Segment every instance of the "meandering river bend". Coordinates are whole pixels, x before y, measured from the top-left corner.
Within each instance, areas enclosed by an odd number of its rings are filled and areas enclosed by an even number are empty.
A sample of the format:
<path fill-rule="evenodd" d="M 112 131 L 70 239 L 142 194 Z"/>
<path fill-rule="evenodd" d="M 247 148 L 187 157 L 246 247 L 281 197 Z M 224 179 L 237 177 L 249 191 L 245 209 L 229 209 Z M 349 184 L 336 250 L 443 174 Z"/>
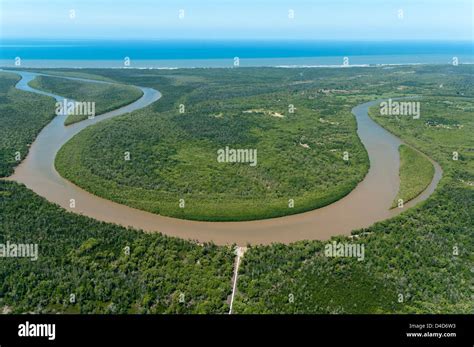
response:
<path fill-rule="evenodd" d="M 442 175 L 441 167 L 430 159 L 435 166 L 435 174 L 431 183 L 418 197 L 407 203 L 403 209 L 389 209 L 398 191 L 399 185 L 399 155 L 398 148 L 403 142 L 373 121 L 368 115 L 368 108 L 382 100 L 371 101 L 354 107 L 352 111 L 357 120 L 359 136 L 368 153 L 370 161 L 370 168 L 364 180 L 348 195 L 336 202 L 319 209 L 299 214 L 264 220 L 241 222 L 204 222 L 184 220 L 158 215 L 136 209 L 101 198 L 87 192 L 60 176 L 54 166 L 55 157 L 60 148 L 69 140 L 83 129 L 96 123 L 143 108 L 158 100 L 162 96 L 158 91 L 150 88 L 137 87 L 143 91 L 143 96 L 131 104 L 96 117 L 65 127 L 63 116 L 56 116 L 39 134 L 30 148 L 28 155 L 9 179 L 22 183 L 38 194 L 72 212 L 88 216 L 101 221 L 110 222 L 151 232 L 160 232 L 167 235 L 204 242 L 213 242 L 220 245 L 235 244 L 242 246 L 249 244 L 289 243 L 301 240 L 325 240 L 335 235 L 350 235 L 352 230 L 369 226 L 378 221 L 390 218 L 426 199 L 433 193 Z M 42 74 L 22 71 L 7 71 L 21 75 L 21 80 L 15 85 L 18 89 L 50 96 L 61 102 L 63 97 L 31 88 L 28 84 L 31 80 Z M 109 83 L 101 81 L 51 75 L 51 76 L 96 83 Z M 73 210 L 69 206 L 70 199 L 75 199 L 76 206 Z"/>

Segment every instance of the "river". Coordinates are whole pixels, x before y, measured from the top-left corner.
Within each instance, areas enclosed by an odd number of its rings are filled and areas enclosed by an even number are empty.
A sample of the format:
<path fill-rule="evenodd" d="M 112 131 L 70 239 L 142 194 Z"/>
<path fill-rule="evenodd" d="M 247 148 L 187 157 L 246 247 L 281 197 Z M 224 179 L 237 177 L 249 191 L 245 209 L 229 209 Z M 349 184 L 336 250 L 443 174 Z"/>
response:
<path fill-rule="evenodd" d="M 368 115 L 369 107 L 382 101 L 377 100 L 358 105 L 351 110 L 357 120 L 359 136 L 368 153 L 370 161 L 370 168 L 365 178 L 346 196 L 338 201 L 319 209 L 299 214 L 264 220 L 240 222 L 204 222 L 184 220 L 154 214 L 136 209 L 101 198 L 87 192 L 60 176 L 54 166 L 55 157 L 60 148 L 75 135 L 85 128 L 98 122 L 143 108 L 158 100 L 161 96 L 159 91 L 149 88 L 138 87 L 143 91 L 143 96 L 131 104 L 96 117 L 65 127 L 63 116 L 56 116 L 39 134 L 30 148 L 28 156 L 16 169 L 10 179 L 24 184 L 36 193 L 70 211 L 102 221 L 128 226 L 150 232 L 160 232 L 167 235 L 204 242 L 213 242 L 219 245 L 235 244 L 242 246 L 253 244 L 289 243 L 301 240 L 326 240 L 335 235 L 350 235 L 352 230 L 369 226 L 376 222 L 390 218 L 426 199 L 433 193 L 442 175 L 441 167 L 430 159 L 435 167 L 435 175 L 430 185 L 416 198 L 405 204 L 403 209 L 390 209 L 391 203 L 397 194 L 399 186 L 399 155 L 398 148 L 403 142 L 373 121 Z M 61 96 L 39 91 L 28 86 L 28 82 L 42 74 L 20 71 L 8 71 L 19 74 L 22 78 L 15 87 L 24 91 L 40 93 L 62 100 Z M 108 83 L 84 79 L 67 78 L 95 83 Z M 76 208 L 69 207 L 70 199 L 75 199 Z"/>

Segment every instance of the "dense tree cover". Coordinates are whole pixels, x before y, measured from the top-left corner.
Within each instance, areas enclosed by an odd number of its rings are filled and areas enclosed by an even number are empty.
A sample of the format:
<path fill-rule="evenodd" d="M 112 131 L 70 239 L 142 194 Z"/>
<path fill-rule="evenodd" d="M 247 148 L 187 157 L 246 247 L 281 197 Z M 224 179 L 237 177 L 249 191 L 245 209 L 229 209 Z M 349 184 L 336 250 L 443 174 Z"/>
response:
<path fill-rule="evenodd" d="M 431 78 L 440 95 L 435 98 L 436 90 L 432 92 L 428 89 L 424 95 L 431 95 L 420 100 L 422 110 L 420 120 L 414 120 L 410 117 L 383 117 L 373 114 L 375 119 L 402 139 L 430 156 L 440 163 L 444 171 L 438 190 L 427 201 L 390 220 L 378 223 L 369 228 L 355 231 L 352 238 L 338 237 L 333 240 L 365 245 L 365 261 L 359 261 L 355 258 L 327 258 L 324 252 L 325 242 L 301 242 L 287 246 L 283 245 L 252 247 L 246 253 L 241 266 L 235 311 L 242 313 L 343 313 L 471 313 L 474 302 L 472 295 L 472 270 L 474 266 L 474 137 L 474 111 L 472 75 L 472 67 L 464 67 L 456 71 L 451 67 L 437 67 L 435 73 L 431 67 L 424 67 L 412 76 L 414 89 L 425 77 Z M 453 152 L 459 152 L 458 160 L 453 160 Z M 396 80 L 392 86 L 396 90 L 400 85 Z M 456 97 L 462 93 L 469 97 Z M 443 88 L 438 87 L 440 83 L 445 83 Z"/>
<path fill-rule="evenodd" d="M 343 242 L 353 242 L 365 244 L 365 261 L 359 261 L 355 258 L 329 258 L 324 256 L 324 242 L 300 242 L 289 246 L 283 245 L 250 248 L 245 255 L 240 272 L 235 308 L 235 313 L 471 313 L 473 301 L 471 288 L 474 244 L 473 236 L 474 196 L 473 191 L 459 186 L 453 189 L 445 186 L 421 208 L 411 210 L 393 219 L 375 225 L 358 233 L 371 233 L 355 239 L 334 238 Z M 456 247 L 460 252 L 454 256 Z M 403 302 L 398 302 L 401 293 Z M 294 299 L 290 302 L 290 293 Z"/>
<path fill-rule="evenodd" d="M 31 87 L 51 93 L 57 94 L 75 101 L 95 102 L 95 115 L 99 115 L 126 105 L 131 103 L 141 97 L 143 93 L 140 89 L 133 86 L 114 84 L 94 83 L 77 80 L 73 80 L 46 76 L 39 76 L 29 83 Z M 72 114 L 67 117 L 65 121 L 65 125 L 69 125 L 78 122 L 87 118 L 87 114 Z M 87 73 L 85 76 L 89 76 Z"/>
<path fill-rule="evenodd" d="M 34 140 L 40 131 L 54 116 L 54 102 L 51 98 L 32 93 L 21 91 L 14 88 L 15 84 L 20 80 L 20 76 L 10 73 L 0 72 L 0 121 L 1 125 L 0 130 L 0 178 L 11 175 L 15 166 L 27 155 L 29 146 Z"/>
<path fill-rule="evenodd" d="M 462 67 L 414 67 L 359 69 L 251 69 L 251 75 L 275 73 L 275 80 L 286 80 L 275 90 L 262 92 L 251 107 L 261 107 L 258 99 L 287 94 L 290 84 L 292 93 L 305 93 L 315 99 L 348 98 L 337 91 L 352 85 L 351 101 L 416 94 L 423 94 L 421 121 L 415 124 L 408 119 L 376 119 L 385 127 L 439 162 L 443 167 L 444 175 L 437 192 L 425 203 L 395 218 L 355 232 L 353 238 L 339 237 L 334 240 L 365 244 L 365 259 L 324 257 L 324 242 L 300 242 L 290 245 L 251 247 L 243 259 L 234 311 L 238 313 L 323 313 L 360 312 L 471 313 L 473 303 L 472 294 L 474 192 L 473 134 L 472 68 Z M 0 242 L 39 242 L 40 258 L 35 262 L 25 259 L 0 259 L 0 307 L 5 311 L 28 312 L 226 312 L 228 307 L 225 301 L 230 291 L 233 257 L 229 247 L 202 246 L 156 234 L 149 235 L 68 213 L 45 201 L 23 187 L 13 183 L 0 181 Z M 134 77 L 135 70 L 91 70 L 83 73 L 96 74 L 122 82 L 154 87 L 170 96 L 168 105 L 157 101 L 146 110 L 161 117 L 186 99 L 205 92 L 205 88 L 190 92 L 201 83 L 179 82 L 180 71 L 141 71 L 139 77 Z M 252 76 L 245 76 L 244 70 L 196 71 L 185 72 L 190 80 L 205 76 L 209 84 L 222 77 L 235 74 L 236 93 L 245 94 L 245 78 L 254 81 Z M 319 111 L 330 113 L 335 104 L 321 102 Z M 77 295 L 77 304 L 69 303 L 71 293 Z M 126 246 L 130 246 L 130 257 L 123 252 Z M 459 153 L 459 160 L 452 160 L 454 151 Z M 330 91 L 317 89 L 324 84 Z M 185 294 L 183 304 L 179 299 L 181 293 Z"/>
<path fill-rule="evenodd" d="M 400 157 L 400 170 L 399 168 L 400 184 L 399 191 L 391 207 L 396 207 L 400 198 L 405 203 L 413 199 L 423 192 L 433 179 L 434 171 L 434 166 L 424 155 L 412 148 L 406 145 L 402 145 L 399 147 Z"/>
<path fill-rule="evenodd" d="M 323 92 L 313 88 L 298 89 L 301 84 L 289 80 L 295 72 L 283 71 L 286 76 L 278 83 L 273 74 L 281 75 L 280 70 L 269 69 L 257 74 L 253 68 L 245 71 L 222 70 L 222 74 L 209 74 L 207 70 L 198 71 L 188 70 L 172 75 L 167 71 L 163 100 L 167 99 L 167 89 L 171 83 L 176 86 L 190 85 L 189 90 L 176 100 L 172 108 L 159 113 L 152 107 L 87 129 L 61 149 L 55 165 L 62 175 L 95 194 L 139 208 L 162 214 L 183 218 L 207 220 L 240 220 L 265 218 L 300 212 L 326 205 L 344 196 L 364 177 L 368 166 L 367 155 L 355 133 L 356 123 L 350 111 L 352 106 L 362 101 L 364 96 L 346 96 L 347 91 Z M 242 163 L 224 164 L 217 162 L 217 150 L 227 147 L 233 148 L 256 149 L 258 162 L 256 168 Z M 130 79 L 126 82 L 149 86 L 148 81 Z M 343 160 L 343 151 L 351 153 L 349 162 Z M 183 198 L 187 206 L 182 210 L 177 202 Z M 185 112 L 181 114 L 178 110 L 178 104 L 184 104 Z M 130 152 L 131 160 L 125 161 L 124 152 Z M 294 208 L 289 208 L 288 202 L 292 198 L 295 202 Z M 289 105 L 295 105 L 294 113 L 289 112 Z M 162 91 L 161 84 L 150 85 Z M 155 71 L 160 77 L 163 72 Z"/>
<path fill-rule="evenodd" d="M 354 120 L 350 115 L 350 108 L 336 116 L 330 118 L 336 125 L 320 122 L 321 116 L 317 111 L 305 110 L 303 102 L 299 104 L 298 117 L 285 112 L 284 119 L 259 113 L 244 113 L 245 110 L 260 110 L 267 101 L 262 97 L 260 101 L 247 99 L 245 104 L 230 103 L 223 109 L 213 108 L 206 104 L 196 111 L 190 110 L 184 115 L 172 111 L 158 115 L 148 112 L 136 113 L 87 129 L 61 149 L 57 158 L 56 167 L 66 178 L 98 195 L 136 207 L 165 215 L 194 219 L 222 220 L 255 219 L 294 213 L 322 206 L 338 199 L 349 192 L 363 177 L 367 169 L 367 156 L 356 135 Z M 218 163 L 217 151 L 226 147 L 235 148 L 256 149 L 258 164 L 254 167 L 246 163 Z M 284 106 L 277 105 L 278 99 L 274 96 L 272 112 L 284 112 Z M 351 156 L 349 163 L 343 160 L 343 151 L 349 151 Z M 288 208 L 288 199 L 296 200 L 295 209 Z M 180 210 L 178 203 L 180 199 L 186 200 L 186 207 Z M 129 152 L 131 156 L 130 162 L 125 160 L 124 152 Z"/>
<path fill-rule="evenodd" d="M 204 220 L 243 220 L 267 218 L 305 211 L 323 206 L 339 199 L 353 189 L 366 173 L 368 164 L 367 156 L 355 133 L 356 123 L 350 111 L 353 106 L 364 101 L 387 95 L 395 96 L 420 93 L 435 93 L 440 88 L 432 86 L 436 73 L 426 74 L 431 68 L 403 67 L 398 68 L 313 69 L 288 69 L 256 68 L 234 69 L 146 70 L 135 75 L 128 70 L 112 71 L 97 70 L 85 71 L 128 83 L 153 87 L 163 91 L 163 99 L 146 109 L 96 126 L 81 133 L 62 148 L 57 158 L 56 165 L 61 174 L 73 182 L 97 195 L 144 210 L 180 218 Z M 258 164 L 255 168 L 243 163 L 223 164 L 217 162 L 217 150 L 225 147 L 258 149 Z M 351 160 L 343 161 L 344 151 L 349 151 Z M 443 67 L 448 81 L 451 67 Z M 130 152 L 131 160 L 125 161 L 124 152 Z M 289 199 L 295 200 L 295 208 L 289 208 Z M 185 200 L 185 208 L 180 208 L 179 199 Z M 295 107 L 295 113 L 289 113 L 289 104 Z M 452 87 L 448 85 L 442 90 L 452 92 Z M 184 113 L 179 113 L 179 105 L 184 105 Z"/>
<path fill-rule="evenodd" d="M 392 312 L 398 309 L 396 286 L 385 277 L 383 273 L 371 273 L 364 265 L 356 259 L 338 258 L 328 258 L 324 256 L 324 244 L 320 242 L 298 242 L 291 245 L 277 245 L 261 247 L 252 247 L 245 255 L 240 271 L 238 286 L 238 292 L 234 304 L 234 313 L 322 313 L 326 314 L 343 313 L 373 313 Z"/>
<path fill-rule="evenodd" d="M 0 244 L 11 243 L 38 243 L 39 255 L 37 262 L 22 258 L 0 258 L 0 311 L 18 313 L 28 312 L 49 313 L 55 312 L 102 313 L 224 313 L 228 311 L 227 298 L 231 290 L 232 269 L 234 256 L 230 247 L 218 247 L 210 244 L 200 245 L 187 241 L 155 234 L 149 234 L 105 223 L 67 212 L 43 199 L 21 185 L 12 182 L 0 181 Z M 75 303 L 71 303 L 71 294 L 75 295 Z"/>

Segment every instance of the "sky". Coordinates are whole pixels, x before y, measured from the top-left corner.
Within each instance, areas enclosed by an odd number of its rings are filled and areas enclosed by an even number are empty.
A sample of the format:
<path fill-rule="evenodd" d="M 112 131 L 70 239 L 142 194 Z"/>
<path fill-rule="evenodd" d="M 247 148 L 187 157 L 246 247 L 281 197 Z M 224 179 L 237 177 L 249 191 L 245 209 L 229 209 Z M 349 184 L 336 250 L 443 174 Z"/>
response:
<path fill-rule="evenodd" d="M 450 41 L 473 40 L 473 0 L 239 0 L 28 0 L 0 0 L 0 38 L 82 39 L 281 39 L 350 40 L 445 40 Z"/>

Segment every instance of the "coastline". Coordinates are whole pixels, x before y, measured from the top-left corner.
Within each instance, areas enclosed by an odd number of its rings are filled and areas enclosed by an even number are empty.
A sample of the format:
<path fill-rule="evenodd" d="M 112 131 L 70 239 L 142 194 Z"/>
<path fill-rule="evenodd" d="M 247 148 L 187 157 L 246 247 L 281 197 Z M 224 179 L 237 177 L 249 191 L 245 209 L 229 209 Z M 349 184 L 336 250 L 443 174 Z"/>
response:
<path fill-rule="evenodd" d="M 452 55 L 445 54 L 439 55 L 423 54 L 417 55 L 407 54 L 395 55 L 349 56 L 349 65 L 343 65 L 343 56 L 277 58 L 239 58 L 239 65 L 234 67 L 234 57 L 214 59 L 137 59 L 130 57 L 130 65 L 125 67 L 122 59 L 29 59 L 23 58 L 20 66 L 15 65 L 14 59 L 0 59 L 0 68 L 12 69 L 27 68 L 58 68 L 81 69 L 93 68 L 126 69 L 154 69 L 173 70 L 183 68 L 237 68 L 241 67 L 306 68 L 325 68 L 378 67 L 407 66 L 432 65 L 452 64 Z M 458 55 L 459 65 L 467 65 L 474 64 L 474 55 Z"/>

